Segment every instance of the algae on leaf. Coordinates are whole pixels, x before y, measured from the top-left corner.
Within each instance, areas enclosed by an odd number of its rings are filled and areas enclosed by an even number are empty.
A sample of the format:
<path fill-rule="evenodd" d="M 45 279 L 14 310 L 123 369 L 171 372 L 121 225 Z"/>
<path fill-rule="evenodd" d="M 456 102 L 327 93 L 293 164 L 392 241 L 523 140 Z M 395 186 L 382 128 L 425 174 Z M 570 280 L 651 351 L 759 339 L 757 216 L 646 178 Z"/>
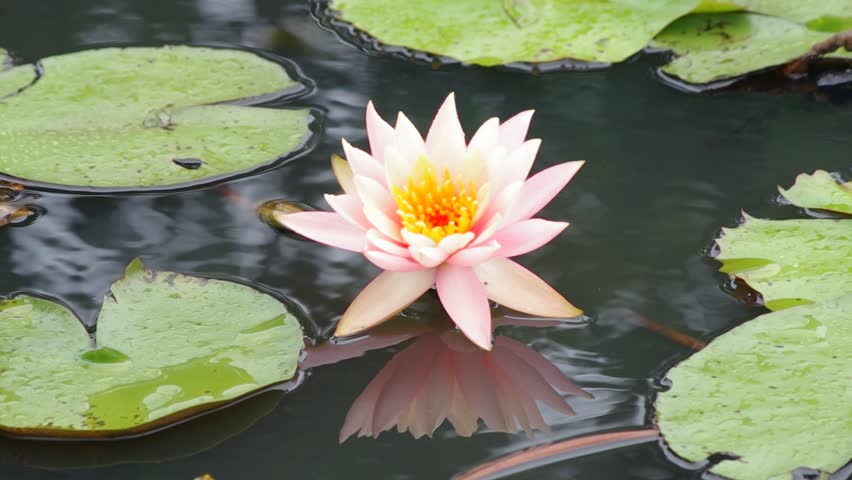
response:
<path fill-rule="evenodd" d="M 710 468 L 713 473 L 737 480 L 791 479 L 791 470 L 804 467 L 833 473 L 846 463 L 852 450 L 852 345 L 852 293 L 838 298 L 811 305 L 804 305 L 760 316 L 718 337 L 704 349 L 677 365 L 667 375 L 672 388 L 660 394 L 656 402 L 658 427 L 670 448 L 680 456 L 690 461 L 702 461 L 717 453 L 732 453 L 740 458 L 722 461 Z"/>
<path fill-rule="evenodd" d="M 734 78 L 752 72 L 787 63 L 808 52 L 814 44 L 829 38 L 833 34 L 809 29 L 805 26 L 786 19 L 750 13 L 689 14 L 674 22 L 652 40 L 652 47 L 671 49 L 676 56 L 670 63 L 662 67 L 662 71 L 691 83 L 702 84 Z M 852 59 L 852 52 L 836 52 L 827 56 Z"/>
<path fill-rule="evenodd" d="M 19 93 L 15 92 L 32 81 L 33 66 L 21 66 L 0 74 L 0 96 L 11 95 L 0 101 L 0 173 L 26 180 L 75 188 L 127 189 L 142 188 L 174 188 L 248 172 L 270 164 L 302 147 L 309 136 L 310 111 L 219 105 L 238 100 L 252 102 L 305 90 L 303 86 L 291 78 L 282 66 L 245 51 L 188 47 L 108 48 L 46 58 L 41 61 L 41 77 Z M 178 160 L 194 158 L 200 168 L 187 168 Z"/>
<path fill-rule="evenodd" d="M 839 183 L 831 174 L 823 170 L 817 170 L 812 175 L 800 174 L 797 178 L 795 183 L 790 189 L 786 190 L 779 188 L 780 193 L 793 204 L 805 208 L 828 210 L 852 215 L 852 182 Z"/>
<path fill-rule="evenodd" d="M 279 300 L 247 286 L 227 281 L 193 277 L 175 273 L 146 270 L 138 259 L 130 264 L 124 277 L 116 282 L 104 301 L 97 323 L 96 339 L 92 341 L 72 311 L 54 301 L 23 294 L 0 303 L 0 423 L 0 430 L 29 436 L 76 437 L 120 436 L 154 429 L 233 400 L 264 387 L 289 380 L 294 376 L 303 341 L 300 325 Z"/>
<path fill-rule="evenodd" d="M 544 62 L 567 59 L 601 62 L 619 62 L 642 50 L 651 38 L 672 21 L 688 13 L 699 4 L 699 0 L 469 0 L 441 0 L 425 2 L 418 0 L 333 0 L 330 7 L 341 13 L 341 18 L 387 45 L 406 47 L 452 58 L 471 64 L 492 66 L 516 62 Z"/>

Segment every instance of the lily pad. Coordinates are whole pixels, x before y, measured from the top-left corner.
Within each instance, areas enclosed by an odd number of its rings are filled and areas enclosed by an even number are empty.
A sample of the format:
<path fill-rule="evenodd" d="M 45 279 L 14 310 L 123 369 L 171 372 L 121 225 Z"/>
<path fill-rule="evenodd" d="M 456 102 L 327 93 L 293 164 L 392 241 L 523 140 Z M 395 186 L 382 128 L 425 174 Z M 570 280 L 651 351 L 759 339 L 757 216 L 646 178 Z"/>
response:
<path fill-rule="evenodd" d="M 790 189 L 786 190 L 779 188 L 780 193 L 791 203 L 800 207 L 833 211 L 852 215 L 852 182 L 840 183 L 830 174 L 823 170 L 817 170 L 812 175 L 800 174 L 797 178 L 795 183 Z"/>
<path fill-rule="evenodd" d="M 852 450 L 852 333 L 852 293 L 836 299 L 763 315 L 724 334 L 667 373 L 672 389 L 660 394 L 656 402 L 658 426 L 670 448 L 680 456 L 690 461 L 701 461 L 716 453 L 731 453 L 739 458 L 721 461 L 710 469 L 714 473 L 737 480 L 791 479 L 791 470 L 805 467 L 832 473 L 846 463 Z"/>
<path fill-rule="evenodd" d="M 735 275 L 745 281 L 753 288 L 762 294 L 767 308 L 777 310 L 800 304 L 816 302 L 837 297 L 852 290 L 852 220 L 834 219 L 765 220 L 746 216 L 743 224 L 736 228 L 724 228 L 722 237 L 716 240 L 720 250 L 716 259 L 722 262 L 721 271 Z"/>
<path fill-rule="evenodd" d="M 308 140 L 311 111 L 303 109 L 250 108 L 238 105 L 220 105 L 225 102 L 251 103 L 307 91 L 304 86 L 291 78 L 283 66 L 245 51 L 178 46 L 158 48 L 108 48 L 46 58 L 41 61 L 41 75 L 32 85 L 33 66 L 19 66 L 0 75 L 0 112 L 0 173 L 25 180 L 82 189 L 167 189 L 208 182 L 270 166 L 282 158 L 303 148 Z"/>
<path fill-rule="evenodd" d="M 831 33 L 812 30 L 801 24 L 786 19 L 757 14 L 741 13 L 700 14 L 689 15 L 674 22 L 653 39 L 652 47 L 670 49 L 677 55 L 672 62 L 662 67 L 662 71 L 693 84 L 704 84 L 738 77 L 747 73 L 785 64 L 808 52 L 814 44 L 831 37 Z M 827 56 L 852 59 L 852 52 L 837 52 Z"/>
<path fill-rule="evenodd" d="M 96 337 L 92 339 L 70 309 L 55 301 L 23 294 L 0 303 L 0 424 L 0 430 L 28 436 L 71 437 L 122 436 L 158 428 L 237 399 L 265 387 L 292 379 L 303 343 L 300 325 L 279 300 L 244 285 L 226 281 L 146 270 L 138 259 L 128 266 L 125 276 L 116 282 L 105 299 L 98 320 Z"/>
<path fill-rule="evenodd" d="M 484 66 L 492 66 L 516 62 L 544 62 L 567 59 L 601 62 L 619 62 L 642 50 L 650 39 L 672 21 L 688 13 L 699 4 L 699 0 L 609 0 L 439 0 L 426 2 L 418 0 L 332 0 L 331 7 L 341 13 L 341 18 L 386 44 L 405 47 L 454 58 L 466 63 Z"/>
<path fill-rule="evenodd" d="M 749 11 L 766 15 L 780 17 L 808 25 L 812 29 L 837 32 L 852 28 L 852 3 L 847 0 L 822 0 L 809 2 L 798 0 L 732 0 L 728 3 L 736 4 Z"/>

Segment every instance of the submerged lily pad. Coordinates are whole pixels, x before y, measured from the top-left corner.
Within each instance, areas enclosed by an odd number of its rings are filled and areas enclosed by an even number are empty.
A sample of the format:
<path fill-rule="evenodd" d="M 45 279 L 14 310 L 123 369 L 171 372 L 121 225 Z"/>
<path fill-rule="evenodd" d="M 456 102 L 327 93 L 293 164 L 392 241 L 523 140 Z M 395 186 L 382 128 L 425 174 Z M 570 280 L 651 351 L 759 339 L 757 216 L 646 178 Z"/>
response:
<path fill-rule="evenodd" d="M 716 453 L 732 453 L 740 458 L 722 461 L 711 468 L 711 472 L 737 480 L 791 479 L 791 470 L 803 467 L 833 472 L 848 462 L 852 444 L 852 339 L 852 293 L 836 299 L 763 315 L 720 336 L 702 350 L 673 368 L 667 375 L 672 389 L 660 394 L 656 402 L 658 426 L 670 448 L 688 461 L 701 461 Z"/>
<path fill-rule="evenodd" d="M 236 399 L 264 387 L 292 379 L 303 343 L 300 325 L 281 302 L 248 286 L 226 281 L 192 277 L 176 273 L 147 271 L 138 259 L 128 266 L 125 276 L 114 284 L 99 313 L 96 338 L 92 340 L 72 311 L 55 301 L 23 294 L 0 303 L 0 425 L 0 430 L 30 436 L 75 437 L 128 435 L 157 428 Z"/>
<path fill-rule="evenodd" d="M 782 195 L 793 204 L 805 208 L 828 210 L 852 215 L 852 182 L 840 183 L 830 174 L 823 170 L 817 170 L 812 175 L 800 174 L 797 178 L 795 183 L 789 190 L 779 189 Z"/>
<path fill-rule="evenodd" d="M 762 294 L 767 308 L 777 310 L 800 304 L 815 302 L 837 297 L 852 290 L 852 220 L 828 219 L 764 220 L 746 216 L 745 222 L 738 227 L 723 229 L 723 236 L 717 240 L 720 251 L 716 259 L 722 262 L 721 272 L 736 275 Z"/>
<path fill-rule="evenodd" d="M 331 7 L 341 13 L 343 19 L 388 45 L 396 45 L 454 58 L 466 63 L 487 66 L 518 62 L 544 62 L 567 59 L 601 62 L 619 62 L 643 49 L 651 38 L 673 20 L 689 12 L 699 4 L 699 0 L 610 0 L 440 0 L 436 1 L 402 0 L 332 0 Z"/>
<path fill-rule="evenodd" d="M 20 66 L 0 74 L 0 109 L 0 173 L 31 181 L 79 188 L 128 189 L 141 188 L 173 188 L 244 173 L 269 165 L 304 146 L 309 136 L 310 111 L 219 105 L 241 99 L 251 102 L 305 91 L 305 87 L 291 78 L 282 66 L 245 51 L 188 47 L 108 48 L 46 58 L 41 61 L 41 76 L 30 87 L 34 73 L 32 65 Z M 186 159 L 193 159 L 197 168 L 187 167 Z"/>
<path fill-rule="evenodd" d="M 766 68 L 785 64 L 808 52 L 814 44 L 831 37 L 832 33 L 812 30 L 801 24 L 786 19 L 757 14 L 741 13 L 701 14 L 688 15 L 674 22 L 653 39 L 652 47 L 671 49 L 677 56 L 672 62 L 662 67 L 662 71 L 690 83 L 703 84 L 728 79 Z M 852 52 L 837 52 L 827 56 L 852 59 Z M 800 2 L 806 9 L 811 3 Z"/>

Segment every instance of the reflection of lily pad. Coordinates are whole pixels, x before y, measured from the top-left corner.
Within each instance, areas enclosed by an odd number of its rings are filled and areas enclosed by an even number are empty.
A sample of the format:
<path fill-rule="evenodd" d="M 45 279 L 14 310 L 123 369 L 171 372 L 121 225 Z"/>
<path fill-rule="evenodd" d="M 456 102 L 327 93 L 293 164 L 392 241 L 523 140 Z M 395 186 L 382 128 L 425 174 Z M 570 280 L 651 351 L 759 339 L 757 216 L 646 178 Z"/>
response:
<path fill-rule="evenodd" d="M 762 295 L 768 308 L 776 310 L 799 304 L 815 302 L 836 297 L 852 290 L 852 224 L 852 220 L 828 219 L 763 220 L 746 216 L 745 222 L 737 228 L 723 229 L 724 236 L 716 241 L 721 251 L 716 258 L 722 262 L 721 271 L 741 278 Z"/>
<path fill-rule="evenodd" d="M 93 187 L 116 189 L 145 187 L 166 188 L 243 173 L 268 165 L 303 146 L 308 135 L 309 111 L 260 108 L 210 104 L 304 91 L 304 87 L 290 78 L 282 66 L 244 51 L 183 47 L 92 50 L 42 59 L 42 75 L 34 84 L 15 95 L 17 89 L 27 86 L 32 76 L 32 66 L 19 66 L 0 75 L 0 98 L 12 94 L 0 103 L 0 173 L 32 181 L 82 188 Z"/>
<path fill-rule="evenodd" d="M 784 64 L 808 52 L 814 44 L 829 38 L 833 34 L 811 30 L 800 24 L 780 18 L 748 13 L 691 14 L 672 23 L 653 40 L 652 46 L 673 50 L 677 57 L 661 69 L 666 73 L 692 83 L 702 84 L 738 76 L 765 68 Z M 835 53 L 828 56 L 852 58 L 852 53 Z M 811 5 L 805 2 L 801 5 Z"/>
<path fill-rule="evenodd" d="M 653 36 L 673 20 L 689 12 L 698 4 L 699 0 L 610 0 L 446 0 L 432 1 L 410 0 L 333 0 L 331 7 L 341 13 L 343 19 L 387 44 L 411 48 L 454 58 L 467 63 L 490 66 L 514 62 L 544 62 L 569 58 L 600 62 L 619 62 L 641 50 Z"/>
<path fill-rule="evenodd" d="M 824 170 L 818 170 L 811 175 L 802 174 L 798 176 L 794 185 L 788 190 L 779 189 L 782 195 L 793 204 L 806 208 L 835 211 L 852 215 L 852 182 L 840 183 Z"/>
<path fill-rule="evenodd" d="M 175 273 L 149 271 L 137 260 L 129 265 L 125 277 L 116 282 L 103 304 L 97 326 L 97 346 L 92 343 L 74 314 L 59 303 L 22 294 L 0 304 L 0 422 L 0 429 L 25 435 L 68 436 L 113 436 L 149 430 L 227 402 L 264 387 L 293 378 L 303 342 L 299 324 L 280 301 L 249 287 L 227 281 L 190 277 Z"/>
<path fill-rule="evenodd" d="M 789 479 L 794 468 L 808 467 L 832 473 L 846 463 L 852 450 L 852 391 L 852 294 L 813 305 L 805 305 L 761 316 L 722 335 L 702 350 L 678 365 L 667 374 L 673 388 L 660 394 L 656 404 L 658 425 L 670 448 L 687 460 L 700 461 L 715 453 L 728 452 L 739 456 L 739 460 L 725 460 L 713 467 L 712 472 L 738 480 Z"/>

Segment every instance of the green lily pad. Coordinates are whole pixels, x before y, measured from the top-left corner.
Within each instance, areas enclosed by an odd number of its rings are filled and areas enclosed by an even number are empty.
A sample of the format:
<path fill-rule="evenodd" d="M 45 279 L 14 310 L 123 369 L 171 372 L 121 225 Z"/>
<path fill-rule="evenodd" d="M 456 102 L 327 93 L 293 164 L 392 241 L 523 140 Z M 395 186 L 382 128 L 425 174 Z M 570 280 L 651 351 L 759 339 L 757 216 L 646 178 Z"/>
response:
<path fill-rule="evenodd" d="M 341 18 L 386 44 L 405 47 L 454 58 L 466 63 L 484 66 L 492 66 L 515 62 L 544 62 L 566 59 L 573 59 L 598 62 L 619 62 L 642 50 L 650 39 L 672 21 L 689 12 L 699 4 L 699 0 L 609 0 L 439 0 L 426 2 L 417 0 L 332 0 L 331 7 L 341 13 Z"/>
<path fill-rule="evenodd" d="M 105 299 L 98 319 L 96 339 L 92 339 L 70 309 L 54 301 L 23 294 L 0 303 L 0 424 L 0 430 L 29 436 L 72 437 L 114 436 L 133 434 L 157 428 L 234 400 L 265 387 L 292 379 L 303 343 L 300 325 L 280 301 L 245 285 L 220 280 L 192 277 L 176 273 L 147 271 L 138 259 L 128 266 L 125 276 L 116 282 Z"/>
<path fill-rule="evenodd" d="M 46 58 L 41 61 L 41 76 L 31 86 L 33 66 L 20 66 L 0 75 L 0 173 L 29 181 L 75 188 L 116 190 L 145 188 L 168 189 L 217 180 L 268 166 L 303 147 L 309 137 L 310 110 L 288 110 L 220 104 L 240 100 L 243 104 L 305 91 L 305 87 L 291 78 L 282 66 L 245 51 L 188 47 L 154 48 L 108 48 Z"/>
<path fill-rule="evenodd" d="M 763 315 L 724 334 L 667 373 L 672 389 L 660 394 L 656 402 L 658 426 L 670 448 L 680 456 L 690 461 L 701 461 L 716 453 L 731 453 L 740 457 L 735 460 L 724 460 L 711 468 L 713 473 L 737 480 L 790 480 L 792 470 L 803 466 L 832 473 L 847 463 L 852 448 L 852 331 L 852 293 L 836 299 Z"/>
<path fill-rule="evenodd" d="M 784 18 L 808 25 L 812 29 L 837 32 L 852 28 L 852 3 L 847 0 L 822 0 L 816 1 L 786 0 L 731 0 L 731 3 L 741 6 L 745 10 L 766 15 Z"/>
<path fill-rule="evenodd" d="M 801 24 L 785 19 L 750 13 L 722 13 L 718 14 L 692 14 L 677 20 L 655 37 L 651 43 L 652 47 L 670 49 L 677 55 L 672 62 L 662 67 L 662 71 L 690 83 L 703 84 L 738 77 L 747 73 L 785 64 L 808 52 L 814 44 L 829 38 L 833 34 L 811 30 Z M 852 52 L 837 52 L 827 56 L 852 59 Z"/>
<path fill-rule="evenodd" d="M 798 176 L 795 183 L 790 189 L 786 190 L 779 188 L 780 193 L 793 204 L 805 208 L 828 210 L 852 215 L 852 182 L 841 183 L 836 180 L 827 172 L 823 170 L 817 170 L 812 175 L 804 174 Z"/>
<path fill-rule="evenodd" d="M 769 220 L 757 219 L 746 215 L 744 223 L 737 228 L 724 228 L 722 237 L 716 240 L 720 250 L 716 259 L 722 262 L 721 272 L 736 275 L 762 294 L 767 308 L 777 310 L 800 304 L 816 302 L 837 297 L 852 290 L 852 220 L 838 219 L 815 219 Z"/>

